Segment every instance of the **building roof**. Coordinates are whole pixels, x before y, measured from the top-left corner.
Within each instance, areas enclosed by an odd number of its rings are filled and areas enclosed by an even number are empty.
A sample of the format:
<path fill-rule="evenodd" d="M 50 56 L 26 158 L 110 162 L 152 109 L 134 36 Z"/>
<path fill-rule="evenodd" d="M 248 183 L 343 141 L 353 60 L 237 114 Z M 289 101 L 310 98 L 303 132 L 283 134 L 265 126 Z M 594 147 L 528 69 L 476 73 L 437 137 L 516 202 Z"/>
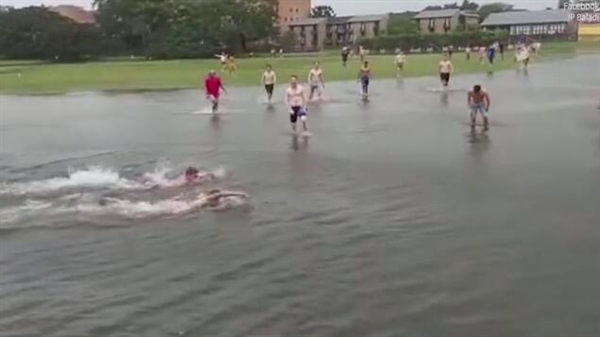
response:
<path fill-rule="evenodd" d="M 333 17 L 327 18 L 327 24 L 342 24 L 347 22 L 353 17 L 351 16 L 343 16 L 339 17 Z"/>
<path fill-rule="evenodd" d="M 291 22 L 288 23 L 288 26 L 298 26 L 315 25 L 323 23 L 327 21 L 327 18 L 307 18 L 309 19 L 305 19 Z"/>
<path fill-rule="evenodd" d="M 81 7 L 76 6 L 72 5 L 60 5 L 58 6 L 50 7 L 49 10 L 55 12 L 76 22 L 82 24 L 91 24 L 95 23 L 95 19 L 93 11 L 88 11 Z"/>
<path fill-rule="evenodd" d="M 414 18 L 415 19 L 420 19 L 441 18 L 452 17 L 460 12 L 460 9 L 446 9 L 442 10 L 425 10 L 418 13 Z"/>
<path fill-rule="evenodd" d="M 351 17 L 348 21 L 350 23 L 371 22 L 376 21 L 380 21 L 387 18 L 390 14 L 380 14 L 378 15 L 369 15 L 355 16 Z"/>
<path fill-rule="evenodd" d="M 496 13 L 490 14 L 483 22 L 480 26 L 490 26 L 511 25 L 535 23 L 544 23 L 569 22 L 569 14 L 567 10 L 561 9 L 556 9 L 554 10 L 524 11 L 520 11 Z"/>

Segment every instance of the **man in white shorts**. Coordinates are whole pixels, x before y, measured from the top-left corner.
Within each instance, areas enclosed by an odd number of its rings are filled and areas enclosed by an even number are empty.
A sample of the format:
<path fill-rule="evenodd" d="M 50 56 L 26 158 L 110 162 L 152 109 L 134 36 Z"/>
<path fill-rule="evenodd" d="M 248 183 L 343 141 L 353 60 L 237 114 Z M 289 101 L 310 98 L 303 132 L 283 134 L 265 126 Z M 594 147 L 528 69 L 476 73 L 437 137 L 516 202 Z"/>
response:
<path fill-rule="evenodd" d="M 324 88 L 324 77 L 322 67 L 321 69 L 320 64 L 317 60 L 314 65 L 309 72 L 308 77 L 308 83 L 310 87 L 309 101 L 312 101 L 315 92 L 318 92 L 319 96 L 321 95 L 321 88 Z"/>
<path fill-rule="evenodd" d="M 395 58 L 395 63 L 397 70 L 397 76 L 400 76 L 404 68 L 405 60 L 406 62 L 406 57 L 402 50 L 399 50 Z"/>
<path fill-rule="evenodd" d="M 298 131 L 296 126 L 299 118 L 302 122 L 304 132 L 308 132 L 307 125 L 307 121 L 306 106 L 307 100 L 306 100 L 304 88 L 297 83 L 298 79 L 296 75 L 292 75 L 290 78 L 290 86 L 286 89 L 285 94 L 285 100 L 290 110 L 290 122 L 292 127 L 292 131 L 295 133 Z"/>

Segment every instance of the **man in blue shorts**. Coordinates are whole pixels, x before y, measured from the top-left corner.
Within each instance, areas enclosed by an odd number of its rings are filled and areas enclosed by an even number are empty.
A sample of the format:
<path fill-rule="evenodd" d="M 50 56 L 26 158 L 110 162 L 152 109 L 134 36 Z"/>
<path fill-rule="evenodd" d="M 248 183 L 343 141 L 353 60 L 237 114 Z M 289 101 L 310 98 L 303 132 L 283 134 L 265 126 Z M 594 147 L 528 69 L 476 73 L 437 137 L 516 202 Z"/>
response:
<path fill-rule="evenodd" d="M 488 110 L 489 112 L 490 100 L 489 96 L 486 92 L 482 90 L 480 85 L 474 85 L 473 90 L 468 92 L 468 104 L 470 108 L 471 126 L 473 128 L 475 128 L 476 118 L 478 113 L 482 115 L 483 119 L 483 129 L 488 131 L 489 127 L 489 121 L 487 116 Z"/>
<path fill-rule="evenodd" d="M 296 133 L 298 128 L 296 127 L 298 119 L 302 120 L 303 128 L 304 132 L 308 132 L 307 125 L 307 120 L 306 107 L 307 103 L 306 94 L 304 88 L 297 83 L 298 80 L 296 75 L 292 75 L 290 79 L 290 86 L 286 89 L 285 93 L 286 95 L 285 100 L 290 110 L 290 120 L 293 132 Z"/>

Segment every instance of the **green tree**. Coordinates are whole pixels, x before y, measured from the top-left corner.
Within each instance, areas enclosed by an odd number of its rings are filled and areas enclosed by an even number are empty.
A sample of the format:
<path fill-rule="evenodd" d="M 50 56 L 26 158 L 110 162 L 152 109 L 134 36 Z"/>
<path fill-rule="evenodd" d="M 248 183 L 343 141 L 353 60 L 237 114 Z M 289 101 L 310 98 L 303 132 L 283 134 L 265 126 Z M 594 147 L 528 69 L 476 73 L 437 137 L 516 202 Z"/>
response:
<path fill-rule="evenodd" d="M 331 6 L 324 5 L 320 5 L 322 6 L 316 6 L 311 9 L 310 17 L 313 18 L 327 18 L 334 17 L 337 15 Z"/>
<path fill-rule="evenodd" d="M 461 6 L 460 7 L 461 10 L 474 11 L 476 11 L 479 7 L 479 5 L 478 4 L 474 2 L 470 2 L 469 0 L 463 0 L 463 2 Z"/>
<path fill-rule="evenodd" d="M 480 17 L 480 21 L 482 21 L 486 19 L 489 14 L 493 13 L 509 11 L 513 9 L 514 5 L 500 2 L 495 2 L 497 3 L 493 3 L 482 5 L 479 9 L 478 13 Z"/>
<path fill-rule="evenodd" d="M 391 13 L 389 18 L 388 25 L 386 31 L 387 35 L 396 35 L 403 34 L 414 33 L 418 32 L 418 26 L 417 22 L 412 18 L 419 12 L 405 11 L 407 12 L 395 13 Z"/>
<path fill-rule="evenodd" d="M 103 42 L 99 31 L 93 25 L 80 24 L 42 7 L 29 7 L 20 9 L 10 9 L 4 12 L 0 12 L 0 54 L 3 58 L 26 59 L 38 59 L 67 62 L 84 60 L 98 54 Z"/>

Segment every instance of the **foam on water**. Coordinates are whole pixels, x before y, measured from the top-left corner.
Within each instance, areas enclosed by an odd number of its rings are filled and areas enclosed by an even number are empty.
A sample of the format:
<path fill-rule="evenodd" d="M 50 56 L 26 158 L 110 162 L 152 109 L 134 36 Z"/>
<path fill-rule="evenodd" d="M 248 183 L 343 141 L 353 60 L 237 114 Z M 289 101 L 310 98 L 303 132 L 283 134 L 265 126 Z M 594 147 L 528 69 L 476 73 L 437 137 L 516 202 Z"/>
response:
<path fill-rule="evenodd" d="M 90 167 L 90 168 L 79 170 L 69 170 L 69 175 L 66 177 L 58 177 L 42 180 L 9 184 L 5 183 L 0 186 L 0 194 L 24 195 L 29 194 L 42 194 L 54 192 L 67 189 L 82 188 L 98 188 L 121 189 L 146 189 L 148 186 L 142 183 L 122 178 L 115 170 L 99 167 Z"/>
<path fill-rule="evenodd" d="M 168 173 L 172 172 L 173 168 L 167 164 L 158 166 L 153 172 L 147 172 L 142 175 L 143 179 L 140 181 L 133 180 L 122 177 L 116 170 L 95 166 L 80 170 L 74 170 L 70 169 L 67 177 L 58 177 L 34 181 L 14 183 L 2 183 L 0 186 L 0 195 L 42 195 L 66 190 L 81 189 L 138 190 L 145 190 L 156 186 L 165 187 L 176 187 L 185 185 L 185 181 L 182 177 L 173 179 L 168 177 Z M 217 179 L 224 179 L 227 175 L 226 168 L 220 167 L 210 173 Z"/>

